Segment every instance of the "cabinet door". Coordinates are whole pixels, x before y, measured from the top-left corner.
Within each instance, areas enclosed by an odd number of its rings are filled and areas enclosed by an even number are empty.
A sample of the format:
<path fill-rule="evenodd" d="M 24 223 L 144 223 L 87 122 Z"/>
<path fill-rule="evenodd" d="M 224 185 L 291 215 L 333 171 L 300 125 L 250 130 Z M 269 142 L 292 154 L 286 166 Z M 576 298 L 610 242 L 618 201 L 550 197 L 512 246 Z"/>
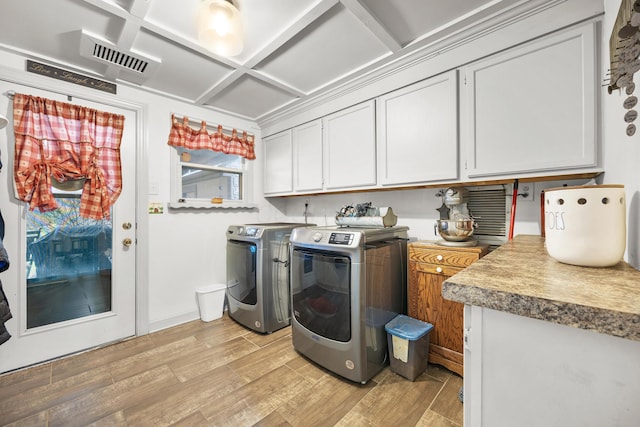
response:
<path fill-rule="evenodd" d="M 462 270 L 454 267 L 429 265 L 410 261 L 410 268 L 413 272 L 411 278 L 413 282 L 408 292 L 408 312 L 409 316 L 431 323 L 435 326 L 430 338 L 430 343 L 434 346 L 447 349 L 461 355 L 463 351 L 463 304 L 443 299 L 441 291 L 443 282 L 452 275 Z M 442 270 L 442 274 L 435 272 L 438 267 Z M 432 273 L 426 272 L 433 269 Z"/>
<path fill-rule="evenodd" d="M 264 138 L 264 193 L 268 194 L 292 192 L 292 148 L 291 129 L 283 132 Z"/>
<path fill-rule="evenodd" d="M 452 71 L 379 97 L 377 103 L 377 130 L 379 149 L 380 181 L 381 185 L 397 185 L 458 178 L 457 71 Z"/>
<path fill-rule="evenodd" d="M 322 123 L 321 119 L 297 127 L 292 130 L 293 145 L 294 185 L 294 191 L 306 191 L 321 190 L 323 186 L 323 164 Z"/>
<path fill-rule="evenodd" d="M 597 78 L 595 23 L 589 24 L 541 39 L 475 63 L 465 69 L 465 112 L 467 155 L 467 171 L 469 177 L 590 167 L 597 166 L 596 128 L 597 120 L 596 98 Z"/>
<path fill-rule="evenodd" d="M 367 101 L 323 118 L 323 129 L 325 148 L 325 188 L 332 189 L 371 186 L 376 184 L 376 155 L 375 132 L 375 114 L 374 101 Z"/>

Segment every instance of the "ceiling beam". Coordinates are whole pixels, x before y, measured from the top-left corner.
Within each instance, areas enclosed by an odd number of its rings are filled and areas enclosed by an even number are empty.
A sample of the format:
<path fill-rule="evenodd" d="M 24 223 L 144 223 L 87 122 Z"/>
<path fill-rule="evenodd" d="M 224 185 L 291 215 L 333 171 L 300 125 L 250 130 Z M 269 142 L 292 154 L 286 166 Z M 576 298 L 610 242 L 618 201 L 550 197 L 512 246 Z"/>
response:
<path fill-rule="evenodd" d="M 296 20 L 291 26 L 287 28 L 260 50 L 258 54 L 248 59 L 242 67 L 236 65 L 236 69 L 220 82 L 216 83 L 195 100 L 195 103 L 201 105 L 205 103 L 210 99 L 224 90 L 244 75 L 248 75 L 254 78 L 290 94 L 295 97 L 298 98 L 308 95 L 300 90 L 270 77 L 259 71 L 254 69 L 254 67 L 318 19 L 333 7 L 339 3 L 339 0 L 322 0 L 304 13 L 302 17 Z"/>
<path fill-rule="evenodd" d="M 202 105 L 228 87 L 243 76 L 244 76 L 247 70 L 238 68 L 234 70 L 229 74 L 221 81 L 214 84 L 209 89 L 205 91 L 197 98 L 193 101 L 197 105 Z"/>
<path fill-rule="evenodd" d="M 151 2 L 150 0 L 133 0 L 133 1 L 129 9 L 129 11 L 131 14 L 140 18 L 144 18 L 149 10 Z"/>
<path fill-rule="evenodd" d="M 142 26 L 143 20 L 150 6 L 149 0 L 133 0 L 133 1 L 128 11 L 117 5 L 101 0 L 83 0 L 84 2 L 102 10 L 107 13 L 114 15 L 122 19 L 124 24 L 117 40 L 110 41 L 118 51 L 133 53 L 131 49 Z M 112 81 L 116 81 L 123 69 L 114 65 L 108 65 L 103 74 L 106 79 Z"/>
<path fill-rule="evenodd" d="M 401 45 L 379 20 L 360 0 L 340 0 L 343 5 L 378 39 L 393 53 L 400 51 L 403 47 Z"/>
<path fill-rule="evenodd" d="M 289 85 L 277 79 L 275 79 L 265 74 L 253 69 L 247 69 L 246 72 L 249 75 L 270 85 L 275 87 L 296 97 L 303 97 L 309 94 Z"/>
<path fill-rule="evenodd" d="M 322 0 L 308 10 L 290 26 L 284 30 L 275 38 L 262 47 L 257 54 L 247 60 L 244 66 L 248 68 L 253 68 L 280 48 L 323 15 L 329 10 L 339 3 L 339 0 Z"/>

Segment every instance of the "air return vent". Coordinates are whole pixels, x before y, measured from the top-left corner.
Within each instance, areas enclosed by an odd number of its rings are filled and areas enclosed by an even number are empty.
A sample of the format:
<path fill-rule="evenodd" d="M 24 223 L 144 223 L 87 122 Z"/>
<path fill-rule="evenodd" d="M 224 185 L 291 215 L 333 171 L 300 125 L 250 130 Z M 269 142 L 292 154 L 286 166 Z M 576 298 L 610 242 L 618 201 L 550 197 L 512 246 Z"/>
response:
<path fill-rule="evenodd" d="M 98 44 L 94 44 L 93 50 L 92 54 L 94 58 L 100 59 L 109 63 L 135 71 L 140 73 L 144 73 L 148 65 L 148 61 L 115 50 L 106 46 Z"/>
<path fill-rule="evenodd" d="M 83 32 L 81 33 L 80 52 L 83 57 L 99 61 L 115 67 L 126 72 L 127 77 L 121 76 L 126 80 L 132 80 L 140 82 L 146 79 L 157 67 L 160 63 L 160 61 L 142 55 L 129 52 L 124 52 L 117 50 L 114 46 L 102 41 L 97 40 Z"/>
<path fill-rule="evenodd" d="M 502 245 L 507 239 L 507 213 L 506 192 L 504 186 L 489 186 L 485 187 L 468 187 L 469 195 L 468 208 L 478 226 L 475 230 L 474 234 L 480 242 L 492 246 Z"/>

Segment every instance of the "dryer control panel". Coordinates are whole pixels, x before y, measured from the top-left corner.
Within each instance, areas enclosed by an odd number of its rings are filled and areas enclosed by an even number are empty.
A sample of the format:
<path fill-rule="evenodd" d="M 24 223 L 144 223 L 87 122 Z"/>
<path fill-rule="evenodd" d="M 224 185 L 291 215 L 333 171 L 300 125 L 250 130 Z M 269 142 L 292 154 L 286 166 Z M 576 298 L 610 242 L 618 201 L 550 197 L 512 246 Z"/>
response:
<path fill-rule="evenodd" d="M 292 231 L 291 238 L 291 242 L 315 248 L 329 248 L 352 251 L 355 250 L 360 250 L 364 239 L 364 235 L 362 230 L 347 230 L 337 227 L 308 227 L 306 228 L 297 228 Z"/>
<path fill-rule="evenodd" d="M 354 238 L 354 234 L 352 233 L 341 233 L 333 232 L 335 233 L 331 233 L 329 239 L 328 243 L 330 244 L 345 245 L 349 245 L 353 242 Z"/>

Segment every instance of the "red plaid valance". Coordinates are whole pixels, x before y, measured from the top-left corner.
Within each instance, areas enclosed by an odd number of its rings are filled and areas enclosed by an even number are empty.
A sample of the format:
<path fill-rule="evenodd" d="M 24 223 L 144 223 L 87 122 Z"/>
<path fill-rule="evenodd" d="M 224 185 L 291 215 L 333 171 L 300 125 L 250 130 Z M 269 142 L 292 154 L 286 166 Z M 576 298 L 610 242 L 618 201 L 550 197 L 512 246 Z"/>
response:
<path fill-rule="evenodd" d="M 206 149 L 224 153 L 238 155 L 250 160 L 256 159 L 254 148 L 254 137 L 250 135 L 248 136 L 246 131 L 242 131 L 242 137 L 238 137 L 238 131 L 233 129 L 230 136 L 223 134 L 223 128 L 219 124 L 216 132 L 210 134 L 207 130 L 207 126 L 206 122 L 202 121 L 200 129 L 194 129 L 189 126 L 189 119 L 185 116 L 181 122 L 176 117 L 172 115 L 172 125 L 168 141 L 168 145 L 176 147 L 181 147 L 192 150 Z"/>
<path fill-rule="evenodd" d="M 29 204 L 30 211 L 37 208 L 42 212 L 54 210 L 58 207 L 52 192 L 52 177 L 61 182 L 85 178 L 80 205 L 80 215 L 87 218 L 106 219 L 110 218 L 110 207 L 114 204 L 121 192 L 122 186 L 120 147 L 124 126 L 124 116 L 66 103 L 17 93 L 13 101 L 15 144 L 14 176 L 18 197 Z"/>

